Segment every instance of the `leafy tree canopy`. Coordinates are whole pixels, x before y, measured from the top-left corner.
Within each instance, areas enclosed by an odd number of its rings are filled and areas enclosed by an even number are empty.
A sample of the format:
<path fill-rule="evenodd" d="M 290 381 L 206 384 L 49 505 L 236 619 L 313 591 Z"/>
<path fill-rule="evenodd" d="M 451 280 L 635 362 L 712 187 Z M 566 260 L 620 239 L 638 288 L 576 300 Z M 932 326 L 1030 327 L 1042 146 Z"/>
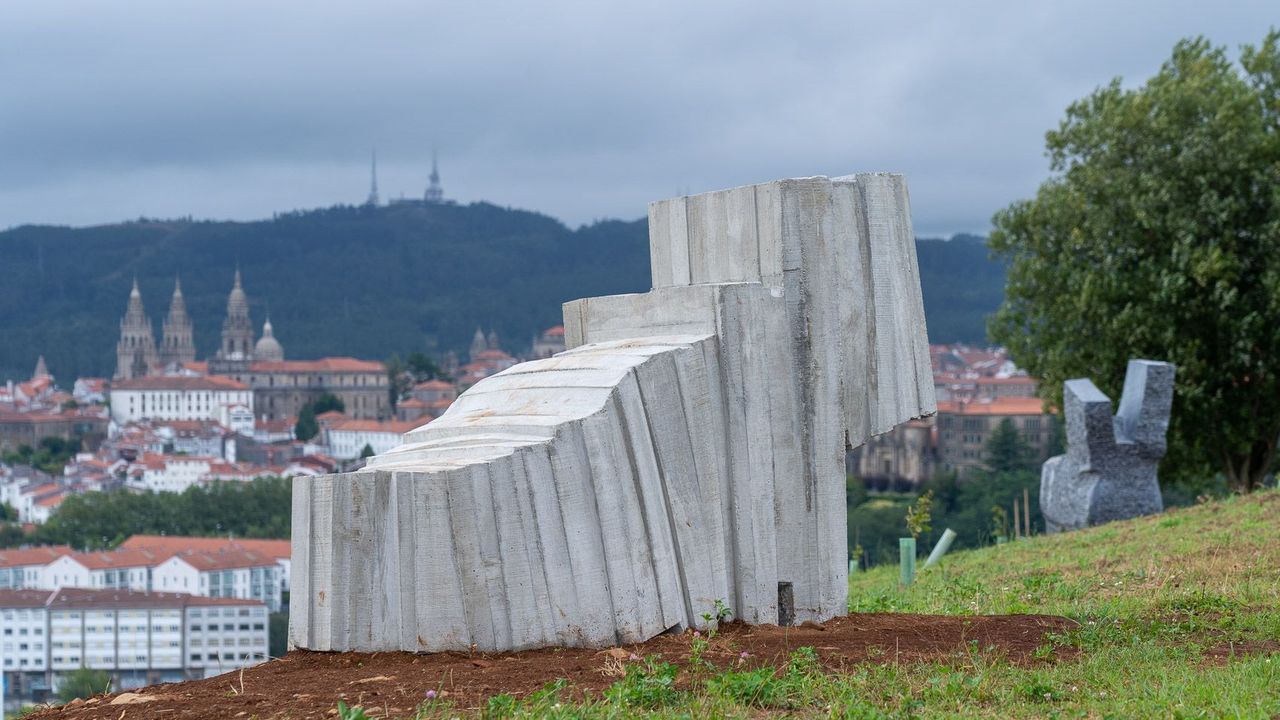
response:
<path fill-rule="evenodd" d="M 88 492 L 68 496 L 45 524 L 39 526 L 33 534 L 17 541 L 36 544 L 68 544 L 78 549 L 100 549 L 113 547 L 133 534 L 154 534 L 288 539 L 290 528 L 291 486 L 289 479 L 273 477 L 244 482 L 222 482 L 192 487 L 181 493 Z"/>
<path fill-rule="evenodd" d="M 1140 87 L 1125 90 L 1118 79 L 1070 106 L 1059 128 L 1046 134 L 1053 175 L 1032 199 L 1017 202 L 996 214 L 990 244 L 997 257 L 1009 263 L 1004 303 L 988 325 L 993 339 L 1008 347 L 1014 360 L 1044 381 L 1040 388 L 1058 404 L 1064 379 L 1089 376 L 1117 402 L 1128 358 L 1168 359 L 1178 366 L 1169 448 L 1161 473 L 1164 479 L 1196 484 L 1218 469 L 1237 491 L 1256 488 L 1274 464 L 1280 428 L 1280 209 L 1280 33 L 1272 31 L 1258 47 L 1245 47 L 1238 65 L 1204 39 L 1181 41 L 1157 74 Z"/>

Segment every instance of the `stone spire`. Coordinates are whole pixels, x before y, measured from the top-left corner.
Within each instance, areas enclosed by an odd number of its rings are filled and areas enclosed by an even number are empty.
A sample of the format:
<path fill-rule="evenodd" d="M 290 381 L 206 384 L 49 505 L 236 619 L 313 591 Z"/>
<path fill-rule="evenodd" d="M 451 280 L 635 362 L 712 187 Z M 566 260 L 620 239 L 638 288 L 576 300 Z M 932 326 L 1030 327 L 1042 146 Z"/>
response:
<path fill-rule="evenodd" d="M 491 328 L 490 332 L 487 338 L 487 349 L 492 350 L 500 350 L 499 338 L 496 330 Z"/>
<path fill-rule="evenodd" d="M 273 334 L 273 327 L 268 315 L 264 323 L 262 337 L 257 341 L 254 351 L 254 360 L 278 362 L 284 360 L 284 352 L 282 346 Z"/>
<path fill-rule="evenodd" d="M 470 346 L 469 354 L 470 360 L 474 361 L 480 353 L 489 348 L 484 334 L 481 328 L 477 326 L 473 339 Z"/>
<path fill-rule="evenodd" d="M 126 313 L 121 322 L 121 336 L 117 346 L 117 366 L 114 379 L 130 379 L 155 373 L 160 369 L 151 322 L 147 319 L 136 277 L 133 282 Z"/>
<path fill-rule="evenodd" d="M 195 351 L 193 337 L 193 325 L 186 309 L 179 279 L 176 279 L 168 314 L 162 324 L 162 340 L 159 353 L 162 366 L 166 369 L 195 361 Z"/>
<path fill-rule="evenodd" d="M 37 363 L 31 379 L 36 380 L 44 378 L 52 378 L 52 377 L 48 370 L 44 356 L 39 354 Z"/>
<path fill-rule="evenodd" d="M 433 150 L 432 170 L 429 179 L 429 184 L 425 194 L 425 202 L 430 203 L 439 203 L 443 202 L 443 190 L 441 185 L 436 152 Z"/>
<path fill-rule="evenodd" d="M 226 317 L 224 321 L 221 337 L 221 345 L 216 357 L 221 372 L 247 369 L 248 365 L 253 359 L 254 333 L 249 313 L 249 304 L 247 296 L 242 287 L 240 270 L 237 266 L 234 278 L 234 283 L 228 299 Z"/>

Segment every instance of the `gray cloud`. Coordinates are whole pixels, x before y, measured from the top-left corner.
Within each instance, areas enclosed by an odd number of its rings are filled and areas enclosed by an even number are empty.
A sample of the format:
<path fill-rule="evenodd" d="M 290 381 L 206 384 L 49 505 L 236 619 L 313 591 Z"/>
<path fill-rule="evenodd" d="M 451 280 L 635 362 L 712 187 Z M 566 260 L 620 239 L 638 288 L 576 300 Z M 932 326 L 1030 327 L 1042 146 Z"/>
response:
<path fill-rule="evenodd" d="M 1042 134 L 1057 123 L 1068 103 L 1118 75 L 1137 83 L 1156 70 L 1178 38 L 1200 34 L 1233 48 L 1260 40 L 1275 16 L 1266 2 L 1023 3 L 1019 2 L 890 4 L 789 2 L 499 3 L 150 2 L 86 3 L 75 0 L 35 0 L 0 4 L 0 227 L 30 222 L 89 224 L 146 215 L 254 219 L 278 210 L 360 201 L 367 191 L 369 148 L 378 147 L 382 195 L 421 194 L 433 149 L 438 146 L 447 195 L 545 211 L 572 224 L 605 217 L 638 218 L 650 199 L 793 175 L 891 169 L 908 173 L 917 230 L 926 235 L 985 229 L 993 211 L 1032 192 L 1047 172 Z"/>

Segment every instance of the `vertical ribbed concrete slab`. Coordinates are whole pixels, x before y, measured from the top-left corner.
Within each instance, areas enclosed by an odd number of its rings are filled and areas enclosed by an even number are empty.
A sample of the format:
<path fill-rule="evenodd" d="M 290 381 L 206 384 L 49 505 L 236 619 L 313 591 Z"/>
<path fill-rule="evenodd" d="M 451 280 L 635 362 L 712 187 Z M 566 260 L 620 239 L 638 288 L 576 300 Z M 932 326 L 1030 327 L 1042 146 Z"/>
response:
<path fill-rule="evenodd" d="M 645 639 L 665 630 L 699 625 L 717 600 L 726 600 L 740 618 L 757 623 L 777 623 L 783 583 L 794 602 L 795 620 L 820 620 L 844 611 L 847 593 L 843 453 L 846 446 L 933 410 L 926 337 L 905 182 L 897 175 L 784 180 L 654 203 L 649 207 L 652 292 L 578 300 L 564 305 L 567 351 L 553 358 L 518 365 L 473 386 L 439 419 L 406 435 L 404 445 L 373 458 L 356 474 L 295 480 L 294 535 L 297 591 L 289 641 L 296 647 L 332 650 L 503 650 L 546 645 L 599 646 Z"/>

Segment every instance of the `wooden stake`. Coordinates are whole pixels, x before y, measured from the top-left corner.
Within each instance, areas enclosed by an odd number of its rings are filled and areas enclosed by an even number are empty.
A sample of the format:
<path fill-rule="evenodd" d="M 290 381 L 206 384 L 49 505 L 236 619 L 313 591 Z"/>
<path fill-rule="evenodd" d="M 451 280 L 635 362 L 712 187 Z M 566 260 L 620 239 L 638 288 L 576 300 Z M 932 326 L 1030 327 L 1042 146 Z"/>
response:
<path fill-rule="evenodd" d="M 1023 492 L 1023 507 L 1024 533 L 1025 537 L 1030 538 L 1031 536 L 1030 514 L 1029 501 L 1029 492 L 1028 488 L 1024 487 Z"/>

